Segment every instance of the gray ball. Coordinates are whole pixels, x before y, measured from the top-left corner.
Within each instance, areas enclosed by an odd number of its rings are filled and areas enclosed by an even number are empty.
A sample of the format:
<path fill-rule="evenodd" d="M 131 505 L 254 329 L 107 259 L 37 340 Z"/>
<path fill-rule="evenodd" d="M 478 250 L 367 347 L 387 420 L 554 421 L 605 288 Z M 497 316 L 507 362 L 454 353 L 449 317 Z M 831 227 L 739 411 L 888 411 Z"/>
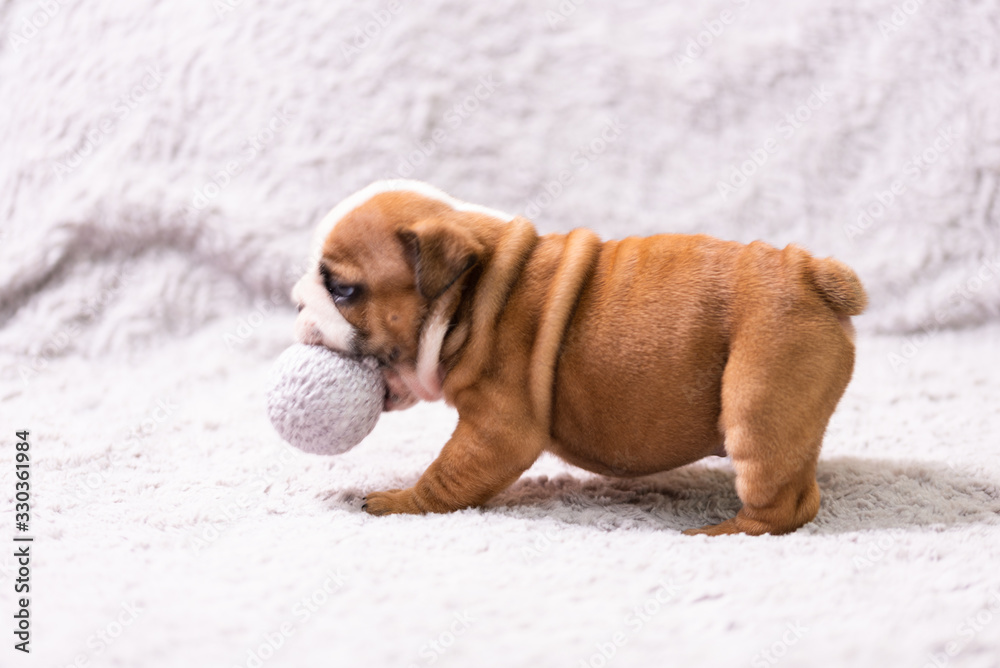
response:
<path fill-rule="evenodd" d="M 322 346 L 296 344 L 283 351 L 273 366 L 266 394 L 267 411 L 273 426 L 285 441 L 307 453 L 332 455 L 345 452 L 361 442 L 374 428 L 383 409 L 385 394 L 384 380 L 373 358 L 356 359 L 342 355 Z"/>

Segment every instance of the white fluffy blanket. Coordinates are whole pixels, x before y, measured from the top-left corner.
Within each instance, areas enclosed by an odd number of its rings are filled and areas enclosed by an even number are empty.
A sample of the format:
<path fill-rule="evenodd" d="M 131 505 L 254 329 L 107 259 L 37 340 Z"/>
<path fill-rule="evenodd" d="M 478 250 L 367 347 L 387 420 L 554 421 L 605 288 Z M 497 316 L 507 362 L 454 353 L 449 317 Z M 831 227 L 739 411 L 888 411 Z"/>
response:
<path fill-rule="evenodd" d="M 635 2 L 379 2 L 371 4 L 229 0 L 14 2 L 0 4 L 0 351 L 0 526 L 14 534 L 14 430 L 32 430 L 32 656 L 27 660 L 5 637 L 0 664 L 61 666 L 337 666 L 1000 665 L 1000 468 L 997 359 L 1000 327 L 1000 8 L 992 2 L 919 0 Z M 344 196 L 373 180 L 395 175 L 425 179 L 463 199 L 529 215 L 543 232 L 589 226 L 606 237 L 683 231 L 801 245 L 855 266 L 870 290 L 872 310 L 856 321 L 861 332 L 857 375 L 830 427 L 820 468 L 823 505 L 817 521 L 787 537 L 685 538 L 677 530 L 725 518 L 738 508 L 729 465 L 720 459 L 636 482 L 601 479 L 546 458 L 487 508 L 440 516 L 371 518 L 359 511 L 364 492 L 412 483 L 448 437 L 456 416 L 440 404 L 384 416 L 373 436 L 349 454 L 328 459 L 305 456 L 280 443 L 263 416 L 261 383 L 271 361 L 289 341 L 293 312 L 286 300 L 316 219 Z M 0 555 L 0 615 L 15 611 L 13 547 Z"/>

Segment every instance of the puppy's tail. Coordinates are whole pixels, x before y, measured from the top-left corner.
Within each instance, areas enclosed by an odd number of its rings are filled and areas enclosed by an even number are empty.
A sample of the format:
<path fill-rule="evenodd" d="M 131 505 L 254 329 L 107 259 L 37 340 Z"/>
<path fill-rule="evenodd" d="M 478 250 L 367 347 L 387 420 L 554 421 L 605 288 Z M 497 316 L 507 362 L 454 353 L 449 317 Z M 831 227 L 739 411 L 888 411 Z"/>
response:
<path fill-rule="evenodd" d="M 811 278 L 813 284 L 836 314 L 844 316 L 853 316 L 861 314 L 865 309 L 868 303 L 868 297 L 856 273 L 845 264 L 832 258 L 811 258 Z"/>

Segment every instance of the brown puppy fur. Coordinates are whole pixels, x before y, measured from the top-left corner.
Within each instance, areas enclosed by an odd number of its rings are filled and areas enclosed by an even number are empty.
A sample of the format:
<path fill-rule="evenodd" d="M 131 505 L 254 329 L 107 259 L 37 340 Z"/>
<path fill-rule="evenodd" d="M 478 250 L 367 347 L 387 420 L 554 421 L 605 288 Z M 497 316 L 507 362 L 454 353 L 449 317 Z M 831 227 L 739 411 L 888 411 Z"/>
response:
<path fill-rule="evenodd" d="M 515 481 L 546 450 L 581 468 L 612 476 L 638 476 L 682 466 L 713 454 L 729 454 L 736 472 L 736 488 L 743 505 L 735 518 L 686 533 L 788 533 L 813 519 L 820 505 L 815 469 L 825 427 L 851 377 L 855 355 L 850 317 L 866 307 L 865 292 L 853 271 L 833 259 L 816 259 L 795 245 L 778 250 L 758 241 L 747 245 L 701 236 L 667 235 L 603 242 L 586 230 L 540 236 L 523 217 L 507 221 L 485 213 L 458 210 L 448 203 L 410 190 L 377 193 L 338 219 L 322 243 L 321 271 L 325 286 L 353 335 L 332 345 L 313 322 L 300 323 L 297 331 L 314 332 L 314 341 L 377 357 L 382 361 L 394 394 L 387 407 L 443 396 L 459 412 L 458 428 L 413 488 L 368 494 L 364 508 L 371 514 L 445 512 L 481 504 Z M 434 327 L 442 338 L 439 350 L 434 346 Z"/>

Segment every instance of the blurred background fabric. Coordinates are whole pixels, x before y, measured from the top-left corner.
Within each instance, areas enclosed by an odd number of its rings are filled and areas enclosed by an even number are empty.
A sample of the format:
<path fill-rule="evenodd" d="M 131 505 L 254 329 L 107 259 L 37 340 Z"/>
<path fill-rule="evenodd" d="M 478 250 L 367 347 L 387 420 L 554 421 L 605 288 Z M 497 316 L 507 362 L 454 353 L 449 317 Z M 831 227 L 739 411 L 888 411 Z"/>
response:
<path fill-rule="evenodd" d="M 967 615 L 1000 615 L 998 516 L 1000 510 L 996 365 L 1000 309 L 1000 4 L 985 0 L 788 0 L 461 2 L 279 2 L 275 0 L 10 0 L 0 3 L 0 383 L 3 428 L 31 425 L 37 435 L 38 643 L 52 665 L 238 665 L 298 665 L 431 665 L 653 665 L 776 665 L 931 665 L 996 666 L 1000 621 L 962 628 Z M 487 509 L 423 518 L 369 518 L 359 511 L 365 491 L 410 485 L 446 440 L 456 417 L 441 405 L 384 416 L 371 439 L 343 457 L 317 460 L 288 450 L 265 422 L 261 388 L 268 366 L 291 338 L 290 287 L 303 271 L 313 225 L 339 200 L 374 180 L 401 177 L 424 180 L 461 199 L 528 216 L 543 234 L 588 226 L 604 237 L 690 232 L 803 247 L 854 266 L 870 292 L 871 309 L 859 318 L 859 370 L 828 433 L 819 475 L 825 503 L 816 522 L 786 538 L 684 539 L 676 530 L 724 518 L 738 507 L 727 463 L 701 464 L 653 481 L 608 481 L 546 458 Z M 135 605 L 143 610 L 115 642 L 92 641 Z M 11 467 L 3 463 L 4 518 L 13 507 Z M 0 559 L 6 615 L 11 559 Z M 302 619 L 301 597 L 325 601 Z M 628 618 L 652 600 L 660 614 Z M 298 636 L 274 635 L 286 620 Z"/>
<path fill-rule="evenodd" d="M 29 354 L 52 327 L 87 320 L 72 346 L 86 350 L 131 345 L 192 329 L 290 287 L 313 224 L 338 200 L 374 180 L 400 175 L 427 181 L 460 198 L 529 216 L 543 233 L 590 226 L 605 238 L 664 232 L 705 233 L 733 239 L 802 244 L 817 255 L 836 255 L 857 269 L 871 293 L 872 310 L 857 323 L 866 331 L 905 332 L 979 324 L 1000 314 L 1000 77 L 997 8 L 991 2 L 707 2 L 694 9 L 682 3 L 493 3 L 480 7 L 454 2 L 384 4 L 205 1 L 64 3 L 5 2 L 0 19 L 0 98 L 4 100 L 0 136 L 6 154 L 0 174 L 0 317 L 3 345 Z M 113 290 L 95 314 L 80 312 L 80 301 Z"/>

